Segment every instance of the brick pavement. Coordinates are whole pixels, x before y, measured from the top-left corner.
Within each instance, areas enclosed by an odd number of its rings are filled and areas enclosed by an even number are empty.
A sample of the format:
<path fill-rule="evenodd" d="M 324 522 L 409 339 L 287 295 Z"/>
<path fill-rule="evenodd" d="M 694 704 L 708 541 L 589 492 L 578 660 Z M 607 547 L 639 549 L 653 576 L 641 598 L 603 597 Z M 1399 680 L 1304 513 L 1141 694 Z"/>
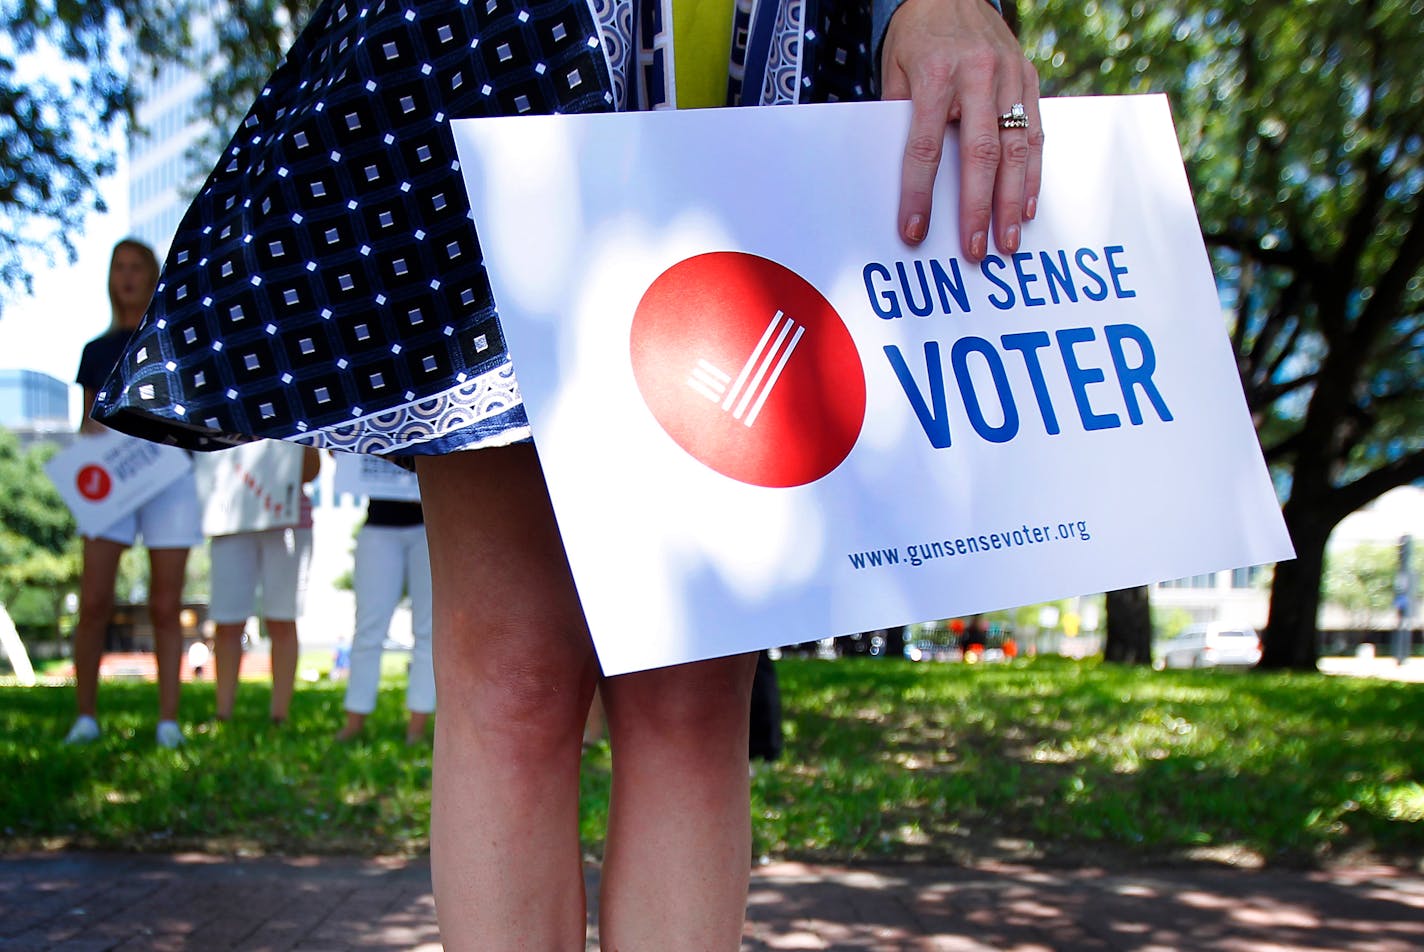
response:
<path fill-rule="evenodd" d="M 911 950 L 915 952 L 986 952 L 990 950 L 1226 950 L 1346 950 L 1392 952 L 1424 948 L 1424 877 L 1381 866 L 1329 872 L 1245 871 L 1199 867 L 1108 872 L 990 864 L 965 869 L 915 865 L 852 868 L 773 863 L 754 871 L 743 950 Z M 307 952 L 440 949 L 427 861 L 300 858 L 228 859 L 196 855 L 156 856 L 56 853 L 0 857 L 0 949 L 20 950 L 301 950 Z M 596 893 L 598 869 L 589 866 L 590 893 Z M 591 923 L 588 949 L 597 950 L 597 930 Z"/>

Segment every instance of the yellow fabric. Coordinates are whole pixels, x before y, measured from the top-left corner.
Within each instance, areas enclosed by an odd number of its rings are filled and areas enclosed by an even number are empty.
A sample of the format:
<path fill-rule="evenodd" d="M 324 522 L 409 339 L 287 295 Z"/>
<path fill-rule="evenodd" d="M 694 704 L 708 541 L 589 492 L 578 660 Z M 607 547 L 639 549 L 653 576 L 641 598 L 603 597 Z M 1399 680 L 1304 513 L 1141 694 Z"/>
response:
<path fill-rule="evenodd" d="M 726 102 L 735 0 L 672 0 L 676 104 L 678 109 L 723 106 Z"/>

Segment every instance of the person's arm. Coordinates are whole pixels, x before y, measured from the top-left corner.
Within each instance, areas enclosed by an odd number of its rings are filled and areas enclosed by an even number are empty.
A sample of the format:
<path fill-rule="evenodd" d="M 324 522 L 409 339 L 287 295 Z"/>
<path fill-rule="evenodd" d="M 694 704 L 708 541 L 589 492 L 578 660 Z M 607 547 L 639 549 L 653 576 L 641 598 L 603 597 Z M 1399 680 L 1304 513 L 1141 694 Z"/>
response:
<path fill-rule="evenodd" d="M 312 447 L 304 447 L 302 464 L 301 481 L 304 485 L 315 479 L 320 472 L 322 465 L 322 458 L 319 450 Z"/>
<path fill-rule="evenodd" d="M 881 56 L 881 86 L 883 99 L 909 99 L 913 102 L 911 126 L 905 147 L 898 218 L 900 234 L 909 244 L 918 244 L 928 234 L 933 186 L 942 154 L 945 124 L 958 121 L 961 165 L 960 186 L 960 245 L 967 257 L 976 262 L 987 254 L 991 217 L 996 247 L 1007 253 L 1019 248 L 1021 223 L 1036 214 L 1041 172 L 1043 136 L 1038 104 L 1038 76 L 996 8 L 984 0 L 904 0 L 888 19 Z M 998 120 L 1020 102 L 1028 119 L 1027 129 L 1001 129 Z M 887 1 L 877 0 L 877 13 Z"/>
<path fill-rule="evenodd" d="M 96 392 L 86 386 L 83 390 L 83 413 L 79 429 L 80 434 L 96 434 L 103 433 L 106 427 L 91 416 L 94 403 L 96 399 Z"/>

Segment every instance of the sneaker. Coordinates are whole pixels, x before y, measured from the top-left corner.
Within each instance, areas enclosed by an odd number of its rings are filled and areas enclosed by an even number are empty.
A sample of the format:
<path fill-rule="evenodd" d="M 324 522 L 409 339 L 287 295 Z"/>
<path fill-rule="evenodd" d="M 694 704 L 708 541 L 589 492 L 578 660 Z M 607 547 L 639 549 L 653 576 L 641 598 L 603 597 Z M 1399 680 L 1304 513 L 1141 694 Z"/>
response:
<path fill-rule="evenodd" d="M 64 739 L 64 743 L 70 745 L 86 744 L 97 740 L 101 734 L 101 730 L 95 718 L 87 715 L 81 715 L 76 720 Z"/>
<path fill-rule="evenodd" d="M 161 747 L 172 749 L 180 746 L 185 740 L 178 724 L 170 720 L 165 720 L 158 723 L 156 731 L 156 743 Z"/>

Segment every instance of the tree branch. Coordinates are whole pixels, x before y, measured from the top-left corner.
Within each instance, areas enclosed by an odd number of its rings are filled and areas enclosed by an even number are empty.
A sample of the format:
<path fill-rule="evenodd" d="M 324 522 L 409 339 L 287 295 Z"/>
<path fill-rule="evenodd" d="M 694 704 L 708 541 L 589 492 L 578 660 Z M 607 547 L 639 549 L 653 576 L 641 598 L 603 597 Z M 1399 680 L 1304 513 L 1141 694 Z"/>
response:
<path fill-rule="evenodd" d="M 1269 466 L 1281 463 L 1297 450 L 1303 438 L 1302 432 L 1298 430 L 1289 436 L 1270 446 L 1262 449 L 1264 459 Z"/>
<path fill-rule="evenodd" d="M 1230 229 L 1220 229 L 1203 232 L 1205 243 L 1237 251 L 1243 255 L 1267 265 L 1286 268 L 1292 271 L 1311 273 L 1318 265 L 1318 261 L 1308 250 L 1297 248 L 1265 248 L 1260 246 L 1258 234 Z"/>
<path fill-rule="evenodd" d="M 1356 331 L 1367 340 L 1373 338 L 1390 319 L 1398 316 L 1396 312 L 1410 283 L 1424 266 L 1424 201 L 1416 205 L 1410 226 L 1403 240 L 1397 244 L 1394 260 L 1373 286 L 1373 295 L 1363 309 Z"/>
<path fill-rule="evenodd" d="M 1370 472 L 1352 482 L 1336 488 L 1330 494 L 1330 503 L 1339 519 L 1357 510 L 1390 490 L 1424 478 L 1424 450 L 1416 450 Z"/>
<path fill-rule="evenodd" d="M 1261 406 L 1268 406 L 1281 398 L 1306 386 L 1313 385 L 1318 380 L 1318 373 L 1312 372 L 1288 381 L 1264 384 L 1255 391 L 1261 401 Z"/>
<path fill-rule="evenodd" d="M 1300 338 L 1305 329 L 1306 322 L 1298 317 L 1286 341 L 1277 351 L 1275 356 L 1272 360 L 1268 370 L 1267 379 L 1274 378 L 1286 361 L 1296 354 L 1296 349 Z"/>
<path fill-rule="evenodd" d="M 1419 345 L 1414 339 L 1424 333 L 1424 313 L 1398 315 L 1405 322 L 1413 322 L 1406 331 L 1384 345 L 1381 352 L 1389 354 L 1412 349 Z"/>

